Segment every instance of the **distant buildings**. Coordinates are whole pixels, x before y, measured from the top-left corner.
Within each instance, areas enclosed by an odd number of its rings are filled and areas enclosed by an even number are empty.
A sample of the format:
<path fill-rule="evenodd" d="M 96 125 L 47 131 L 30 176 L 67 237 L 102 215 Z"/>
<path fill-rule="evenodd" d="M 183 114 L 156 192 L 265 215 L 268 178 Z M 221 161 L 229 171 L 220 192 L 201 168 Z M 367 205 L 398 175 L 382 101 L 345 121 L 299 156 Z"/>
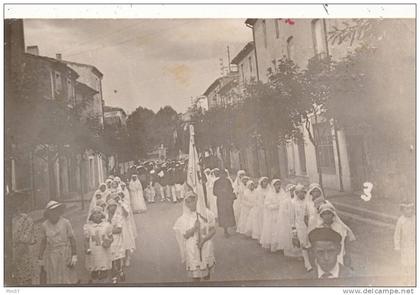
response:
<path fill-rule="evenodd" d="M 243 87 L 251 82 L 255 82 L 257 79 L 258 72 L 256 60 L 255 47 L 254 42 L 250 40 L 244 47 L 232 60 L 232 64 L 237 65 L 239 73 L 239 86 Z"/>
<path fill-rule="evenodd" d="M 203 96 L 207 97 L 208 107 L 209 110 L 217 107 L 221 107 L 234 103 L 233 99 L 228 95 L 231 89 L 237 86 L 239 76 L 237 72 L 231 72 L 224 76 L 220 77 L 215 80 L 207 89 L 203 94 Z"/>
<path fill-rule="evenodd" d="M 121 108 L 117 107 L 104 106 L 103 111 L 104 109 L 104 121 L 106 126 L 108 126 L 120 128 L 125 128 L 127 124 L 127 115 L 125 111 Z"/>
<path fill-rule="evenodd" d="M 296 141 L 290 141 L 285 145 L 279 145 L 275 151 L 262 151 L 255 147 L 237 147 L 237 151 L 231 150 L 226 161 L 235 170 L 240 168 L 246 169 L 248 174 L 252 176 L 270 175 L 285 178 L 296 178 L 304 182 L 318 182 L 319 176 L 318 172 L 322 173 L 323 185 L 327 188 L 335 190 L 354 191 L 361 191 L 364 183 L 372 174 L 367 171 L 377 171 L 381 166 L 384 186 L 386 182 L 395 182 L 395 176 L 386 176 L 393 174 L 385 171 L 398 171 L 397 165 L 384 163 L 394 163 L 394 161 L 376 156 L 374 151 L 369 151 L 367 147 L 377 145 L 361 134 L 350 134 L 343 128 L 338 129 L 334 126 L 333 121 L 327 121 L 321 117 L 317 123 L 311 118 L 312 125 L 311 130 L 315 135 L 319 146 L 317 155 L 305 128 L 301 128 L 304 140 Z M 237 65 L 238 73 L 219 77 L 211 84 L 204 93 L 208 100 L 209 109 L 234 104 L 241 99 L 245 87 L 254 82 L 266 83 L 270 74 L 278 70 L 278 59 L 287 58 L 291 60 L 302 69 L 306 68 L 310 59 L 323 59 L 329 56 L 334 60 L 340 60 L 357 47 L 360 43 L 356 40 L 350 45 L 329 42 L 327 36 L 334 28 L 343 28 L 344 19 L 299 19 L 288 21 L 281 19 L 246 19 L 245 24 L 253 31 L 253 40 L 247 43 L 232 60 L 232 64 Z M 414 24 L 412 20 L 389 20 L 383 22 L 384 29 L 391 33 L 393 22 L 404 22 L 405 28 L 414 30 Z M 395 64 L 402 63 L 407 70 L 410 61 L 414 57 L 406 56 L 396 56 Z M 377 96 L 389 96 L 381 90 L 372 88 Z M 401 95 L 410 96 L 413 92 L 409 89 L 400 90 Z M 271 154 L 270 159 L 276 159 L 268 163 L 265 158 L 267 152 Z M 399 80 L 401 85 L 406 84 L 401 77 L 394 77 Z M 405 80 L 413 78 L 408 78 L 406 69 L 404 73 Z M 406 159 L 413 158 L 409 155 L 405 155 Z"/>

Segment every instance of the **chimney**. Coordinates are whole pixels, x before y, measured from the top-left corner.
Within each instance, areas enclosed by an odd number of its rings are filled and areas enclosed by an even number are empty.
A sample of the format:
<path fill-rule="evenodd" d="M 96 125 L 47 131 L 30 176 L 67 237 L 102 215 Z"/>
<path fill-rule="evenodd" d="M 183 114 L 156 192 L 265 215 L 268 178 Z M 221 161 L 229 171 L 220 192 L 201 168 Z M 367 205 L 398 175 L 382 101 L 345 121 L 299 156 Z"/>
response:
<path fill-rule="evenodd" d="M 62 59 L 62 54 L 61 53 L 57 53 L 56 55 L 56 59 L 61 61 Z"/>
<path fill-rule="evenodd" d="M 34 55 L 38 55 L 37 56 L 39 55 L 39 50 L 38 46 L 34 45 L 36 46 L 27 46 L 27 53 Z"/>

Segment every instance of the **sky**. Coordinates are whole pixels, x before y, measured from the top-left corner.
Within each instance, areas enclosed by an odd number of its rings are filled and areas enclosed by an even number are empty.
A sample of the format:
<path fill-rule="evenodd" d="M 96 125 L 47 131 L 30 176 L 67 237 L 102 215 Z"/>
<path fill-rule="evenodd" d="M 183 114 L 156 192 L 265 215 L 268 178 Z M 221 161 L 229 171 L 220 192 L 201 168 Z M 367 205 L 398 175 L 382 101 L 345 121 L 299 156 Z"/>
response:
<path fill-rule="evenodd" d="M 170 105 L 178 112 L 184 112 L 190 104 L 192 97 L 200 96 L 215 79 L 220 76 L 220 58 L 224 58 L 224 64 L 227 65 L 227 46 L 229 46 L 231 59 L 252 39 L 252 32 L 244 23 L 245 19 L 76 19 L 24 19 L 25 46 L 37 45 L 41 56 L 55 57 L 57 53 L 61 53 L 64 60 L 90 64 L 96 66 L 104 75 L 102 83 L 105 105 L 118 106 L 130 113 L 140 106 L 149 108 L 155 111 L 166 105 Z"/>

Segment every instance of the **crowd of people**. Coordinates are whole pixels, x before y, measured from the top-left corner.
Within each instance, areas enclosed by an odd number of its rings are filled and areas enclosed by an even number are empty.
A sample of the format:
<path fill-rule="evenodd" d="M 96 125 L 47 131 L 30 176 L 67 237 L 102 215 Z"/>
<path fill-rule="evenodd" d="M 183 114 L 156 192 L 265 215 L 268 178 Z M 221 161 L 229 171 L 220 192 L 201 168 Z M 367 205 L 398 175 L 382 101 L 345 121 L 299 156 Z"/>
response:
<path fill-rule="evenodd" d="M 285 184 L 279 179 L 274 179 L 270 181 L 268 177 L 261 177 L 256 184 L 243 170 L 238 171 L 236 179 L 232 181 L 227 171 L 205 169 L 207 199 L 209 209 L 218 221 L 219 226 L 223 227 L 225 237 L 229 238 L 231 234 L 228 229 L 235 227 L 237 233 L 256 240 L 266 250 L 272 252 L 280 251 L 283 255 L 303 260 L 304 267 L 308 273 L 313 271 L 316 264 L 316 259 L 310 250 L 311 246 L 310 233 L 317 228 L 327 228 L 339 234 L 340 238 L 339 250 L 336 262 L 343 267 L 351 269 L 351 261 L 348 249 L 350 243 L 356 239 L 352 231 L 340 218 L 334 207 L 324 196 L 321 186 L 315 183 L 306 187 L 301 184 Z"/>
<path fill-rule="evenodd" d="M 335 208 L 325 197 L 321 186 L 315 183 L 307 186 L 301 184 L 285 183 L 281 180 L 262 177 L 256 182 L 246 175 L 246 171 L 240 170 L 233 182 L 227 170 L 206 168 L 201 176 L 207 207 L 205 217 L 197 212 L 197 195 L 186 183 L 187 161 L 169 161 L 164 163 L 147 162 L 130 168 L 126 175 L 119 177 L 109 176 L 105 183 L 100 184 L 91 199 L 86 221 L 83 227 L 84 240 L 85 268 L 90 272 L 90 283 L 124 282 L 126 268 L 130 266 L 130 258 L 136 248 L 137 229 L 134 215 L 146 212 L 148 204 L 158 202 L 183 203 L 183 211 L 173 227 L 188 274 L 194 281 L 209 280 L 216 262 L 213 243 L 217 225 L 222 227 L 226 238 L 230 237 L 233 230 L 247 238 L 256 240 L 265 250 L 300 259 L 309 276 L 319 278 L 333 278 L 347 276 L 353 272 L 349 248 L 356 238 L 353 232 L 339 217 Z M 45 220 L 41 225 L 40 249 L 38 255 L 41 284 L 75 284 L 79 281 L 75 266 L 78 261 L 75 238 L 70 221 L 63 216 L 65 205 L 55 201 L 48 201 L 44 213 Z M 12 222 L 13 240 L 13 276 L 18 285 L 31 285 L 33 278 L 32 254 L 29 249 L 36 241 L 33 221 L 28 214 L 27 199 L 16 197 L 15 204 L 16 211 Z M 406 202 L 402 204 L 402 215 L 398 220 L 394 237 L 395 249 L 401 252 L 402 265 L 408 269 L 412 266 L 415 248 L 414 239 L 415 220 L 413 202 Z M 333 247 L 329 250 L 325 248 L 328 243 Z"/>
<path fill-rule="evenodd" d="M 177 202 L 182 199 L 184 194 L 183 186 L 185 182 L 186 175 L 184 162 L 178 161 L 170 161 L 160 164 L 150 161 L 137 166 L 131 167 L 125 177 L 129 181 L 128 186 L 118 177 L 110 176 L 96 191 L 91 201 L 88 213 L 87 222 L 84 227 L 85 240 L 86 268 L 91 274 L 90 282 L 97 283 L 105 281 L 111 277 L 112 283 L 117 283 L 125 280 L 125 268 L 130 265 L 130 257 L 136 248 L 137 229 L 133 214 L 140 214 L 147 211 L 147 204 L 158 202 Z"/>
<path fill-rule="evenodd" d="M 349 249 L 356 238 L 352 230 L 342 221 L 332 203 L 325 198 L 323 190 L 319 184 L 313 183 L 308 186 L 292 183 L 285 183 L 281 180 L 262 177 L 256 183 L 242 170 L 238 171 L 236 179 L 232 182 L 228 170 L 204 169 L 206 188 L 206 195 L 209 210 L 219 226 L 223 227 L 225 237 L 229 238 L 231 234 L 230 229 L 235 228 L 236 232 L 244 236 L 257 241 L 266 251 L 279 252 L 285 256 L 294 257 L 302 261 L 309 278 L 333 278 L 350 276 L 354 273 Z M 409 270 L 413 260 L 415 247 L 413 243 L 414 232 L 413 203 L 405 201 L 401 206 L 403 214 L 397 224 L 395 234 L 395 249 L 401 252 L 401 265 Z M 206 275 L 200 276 L 192 272 L 187 263 L 187 269 L 192 277 L 197 280 L 201 278 L 208 279 L 214 264 L 207 262 L 201 270 Z M 197 256 L 191 255 L 189 264 L 198 265 Z M 208 253 L 209 259 L 204 256 L 204 261 L 213 261 L 214 253 Z M 325 250 L 325 243 L 331 243 L 331 251 Z M 201 229 L 196 226 L 196 232 Z M 403 250 L 402 244 L 406 245 Z"/>

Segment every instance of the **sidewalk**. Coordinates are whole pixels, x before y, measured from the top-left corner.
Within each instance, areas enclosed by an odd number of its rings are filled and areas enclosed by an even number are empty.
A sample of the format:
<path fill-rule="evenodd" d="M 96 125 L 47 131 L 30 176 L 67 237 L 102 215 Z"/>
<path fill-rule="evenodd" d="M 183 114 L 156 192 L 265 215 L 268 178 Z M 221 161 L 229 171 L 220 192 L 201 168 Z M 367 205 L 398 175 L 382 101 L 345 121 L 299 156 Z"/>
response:
<path fill-rule="evenodd" d="M 396 200 L 383 198 L 373 195 L 371 200 L 367 202 L 361 199 L 359 195 L 348 193 L 344 193 L 330 190 L 326 190 L 326 197 L 337 209 L 341 214 L 348 218 L 354 219 L 358 221 L 368 223 L 377 226 L 393 229 L 400 214 L 399 204 Z"/>
<path fill-rule="evenodd" d="M 367 202 L 363 201 L 357 193 L 347 192 L 340 192 L 336 190 L 327 189 L 324 189 L 325 197 L 333 204 L 344 219 L 350 219 L 376 226 L 384 228 L 394 229 L 395 225 L 400 214 L 399 205 L 398 201 L 391 199 L 387 199 L 380 196 L 373 195 L 371 200 Z M 288 181 L 295 183 L 301 183 L 305 185 L 309 185 L 308 179 L 304 177 L 297 177 L 286 179 Z"/>

